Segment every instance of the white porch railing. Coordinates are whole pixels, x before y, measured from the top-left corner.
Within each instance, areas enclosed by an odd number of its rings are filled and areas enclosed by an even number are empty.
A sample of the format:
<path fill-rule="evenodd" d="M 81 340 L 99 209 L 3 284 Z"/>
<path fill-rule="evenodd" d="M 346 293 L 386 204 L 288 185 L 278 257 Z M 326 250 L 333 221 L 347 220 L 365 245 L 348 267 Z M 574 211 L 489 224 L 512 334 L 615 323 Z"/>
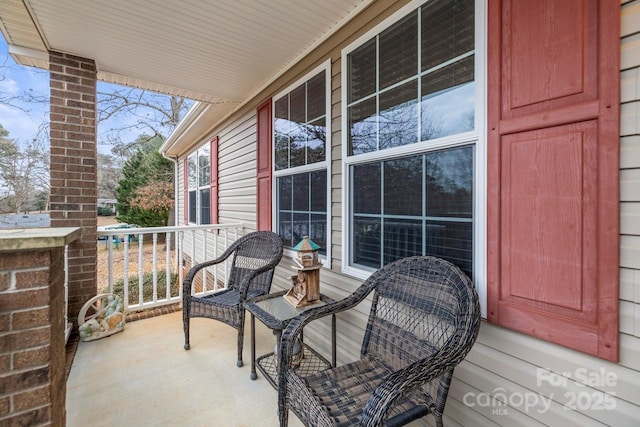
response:
<path fill-rule="evenodd" d="M 98 263 L 98 293 L 108 292 L 118 294 L 122 297 L 125 311 L 135 311 L 169 304 L 181 301 L 183 274 L 183 267 L 191 267 L 197 263 L 216 258 L 236 239 L 243 227 L 242 223 L 209 225 L 118 229 L 98 231 L 98 237 L 103 236 L 105 248 L 98 247 L 98 251 L 106 252 L 106 275 L 101 271 L 105 266 Z M 197 290 L 197 294 L 208 293 L 220 289 L 221 284 L 226 283 L 227 264 L 225 263 L 205 270 L 206 274 L 201 274 Z M 185 258 L 189 259 L 189 265 L 185 265 Z M 97 258 L 104 257 L 104 253 Z"/>

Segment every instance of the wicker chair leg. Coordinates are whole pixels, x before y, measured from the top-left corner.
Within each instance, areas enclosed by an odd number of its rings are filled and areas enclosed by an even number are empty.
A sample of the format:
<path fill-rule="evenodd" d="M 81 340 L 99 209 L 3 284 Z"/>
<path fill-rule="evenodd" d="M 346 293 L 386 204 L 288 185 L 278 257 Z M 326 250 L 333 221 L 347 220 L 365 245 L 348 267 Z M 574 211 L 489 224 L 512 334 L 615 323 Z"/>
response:
<path fill-rule="evenodd" d="M 279 415 L 280 427 L 288 427 L 288 412 L 289 412 L 288 408 L 285 407 L 283 411 L 281 408 L 278 412 L 279 412 Z"/>
<path fill-rule="evenodd" d="M 237 367 L 242 367 L 243 365 L 242 355 L 243 351 L 243 331 L 244 328 L 242 324 L 238 329 L 238 347 L 237 345 L 238 354 Z"/>
<path fill-rule="evenodd" d="M 184 347 L 185 351 L 190 349 L 189 336 L 190 322 L 189 311 L 187 307 L 188 303 L 183 305 L 183 326 L 185 338 L 185 342 Z"/>
<path fill-rule="evenodd" d="M 238 337 L 237 350 L 238 354 L 237 367 L 243 367 L 243 351 L 244 329 L 244 307 L 240 311 L 239 316 Z"/>

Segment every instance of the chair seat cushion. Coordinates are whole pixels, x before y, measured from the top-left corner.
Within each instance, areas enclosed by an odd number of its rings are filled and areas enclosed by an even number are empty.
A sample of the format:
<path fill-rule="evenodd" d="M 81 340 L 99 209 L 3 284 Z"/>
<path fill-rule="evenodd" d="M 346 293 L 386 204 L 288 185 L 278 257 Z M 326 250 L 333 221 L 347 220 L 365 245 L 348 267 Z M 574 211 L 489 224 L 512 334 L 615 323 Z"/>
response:
<path fill-rule="evenodd" d="M 189 300 L 190 306 L 190 317 L 202 317 L 216 319 L 235 327 L 239 326 L 238 306 L 240 305 L 240 295 L 238 289 L 228 289 L 223 291 L 201 297 L 191 296 Z M 256 291 L 249 291 L 247 294 L 247 299 L 253 298 L 263 293 Z"/>
<path fill-rule="evenodd" d="M 392 371 L 377 359 L 366 356 L 364 358 L 353 363 L 316 373 L 303 378 L 293 375 L 288 375 L 288 386 L 287 395 L 291 409 L 300 417 L 302 413 L 307 417 L 304 421 L 305 425 L 316 426 L 351 426 L 358 425 L 362 417 L 362 412 L 371 394 L 376 388 Z M 388 414 L 390 417 L 411 409 L 420 404 L 427 405 L 423 393 L 413 393 L 402 398 L 392 407 Z"/>

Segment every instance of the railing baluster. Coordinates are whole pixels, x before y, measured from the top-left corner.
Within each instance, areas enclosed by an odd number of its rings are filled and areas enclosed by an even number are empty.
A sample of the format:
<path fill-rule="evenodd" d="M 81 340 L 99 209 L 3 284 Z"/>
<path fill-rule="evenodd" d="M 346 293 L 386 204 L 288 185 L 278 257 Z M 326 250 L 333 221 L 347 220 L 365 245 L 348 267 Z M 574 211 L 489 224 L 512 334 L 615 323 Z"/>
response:
<path fill-rule="evenodd" d="M 123 267 L 123 271 L 124 276 L 123 278 L 124 294 L 123 298 L 124 298 L 123 306 L 126 311 L 129 306 L 129 247 L 129 240 L 128 237 L 125 241 L 124 246 Z"/>
<path fill-rule="evenodd" d="M 153 277 L 152 302 L 156 303 L 158 298 L 157 291 L 158 286 L 157 279 L 157 247 L 158 233 L 153 233 L 152 237 L 153 245 L 152 265 L 153 271 L 152 273 Z"/>
<path fill-rule="evenodd" d="M 165 236 L 165 265 L 166 287 L 166 294 L 165 296 L 168 301 L 171 297 L 171 294 L 170 290 L 171 286 L 171 265 L 170 261 L 171 257 L 171 233 L 167 232 Z"/>
<path fill-rule="evenodd" d="M 224 272 L 225 288 L 228 281 L 228 262 L 230 261 L 228 261 L 224 263 Z M 225 248 L 228 247 L 228 230 L 225 230 L 225 234 L 224 245 Z"/>
<path fill-rule="evenodd" d="M 177 236 L 178 252 L 178 264 L 177 268 L 179 280 L 179 296 L 182 301 L 182 297 L 183 273 L 183 265 L 184 259 L 183 255 L 184 237 L 184 231 L 179 231 Z"/>
<path fill-rule="evenodd" d="M 112 245 L 112 241 L 114 236 L 108 236 L 106 241 L 107 245 L 108 257 L 108 291 L 109 293 L 113 293 L 113 260 Z"/>
<path fill-rule="evenodd" d="M 203 259 L 202 257 L 203 262 L 207 262 L 207 234 L 208 234 L 206 230 L 202 230 L 203 239 L 202 237 L 203 245 Z M 207 292 L 207 270 L 205 267 L 202 271 L 202 290 L 203 292 Z"/>
<path fill-rule="evenodd" d="M 214 244 L 213 242 L 214 255 L 213 258 L 217 258 L 219 256 L 218 245 L 218 233 L 217 230 L 213 235 Z M 216 265 L 213 269 L 214 290 L 218 290 L 219 286 L 217 285 L 219 284 L 218 277 L 218 266 Z"/>
<path fill-rule="evenodd" d="M 220 249 L 224 250 L 231 242 L 237 239 L 238 233 L 243 227 L 237 223 L 226 225 L 188 226 L 140 228 L 121 230 L 98 231 L 99 237 L 104 235 L 108 261 L 108 288 L 112 293 L 117 282 L 122 281 L 124 285 L 123 305 L 126 312 L 143 308 L 154 307 L 181 301 L 185 258 L 185 245 L 190 245 L 186 239 L 191 238 L 190 267 L 211 258 L 219 256 Z M 226 261 L 225 264 L 203 269 L 202 286 L 195 293 L 216 291 L 220 289 L 219 284 L 225 283 L 230 266 Z M 130 273 L 136 275 L 130 264 L 137 261 L 130 256 L 131 244 L 128 236 L 136 236 L 138 245 L 138 272 L 138 301 L 130 301 Z M 158 262 L 160 262 L 158 251 L 158 233 L 165 233 L 165 252 L 166 292 L 159 295 Z M 144 248 L 145 234 L 152 238 L 151 254 L 153 271 L 149 275 L 153 282 L 145 286 L 145 252 Z M 123 277 L 116 276 L 116 266 L 120 259 L 123 261 Z M 174 284 L 172 280 L 173 271 L 177 276 L 178 289 L 177 296 L 172 294 Z M 118 257 L 120 239 L 118 235 L 124 233 L 122 259 Z M 152 298 L 145 302 L 145 289 L 149 292 L 148 286 L 152 286 Z M 202 249 L 197 253 L 199 243 L 202 243 Z M 68 299 L 68 291 L 65 287 L 66 296 Z M 68 311 L 65 318 L 68 323 Z M 204 233 L 201 237 L 200 232 Z"/>
<path fill-rule="evenodd" d="M 144 247 L 143 249 L 144 241 L 144 235 L 139 233 L 138 248 L 138 289 L 139 293 L 138 304 L 143 306 L 143 288 L 144 274 L 143 270 L 144 256 Z"/>

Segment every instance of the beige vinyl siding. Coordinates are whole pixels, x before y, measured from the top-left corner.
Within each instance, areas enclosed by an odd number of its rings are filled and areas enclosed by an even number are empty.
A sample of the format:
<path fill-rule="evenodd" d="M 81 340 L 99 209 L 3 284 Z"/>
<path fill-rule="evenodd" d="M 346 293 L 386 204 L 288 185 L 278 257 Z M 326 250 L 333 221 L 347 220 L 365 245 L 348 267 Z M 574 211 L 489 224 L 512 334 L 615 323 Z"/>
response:
<path fill-rule="evenodd" d="M 621 43 L 621 81 L 620 244 L 620 362 L 616 364 L 484 322 L 476 344 L 468 356 L 456 370 L 445 412 L 445 426 L 636 426 L 640 419 L 640 0 L 621 1 L 622 26 Z M 343 260 L 348 255 L 342 246 L 342 178 L 341 63 L 341 49 L 407 3 L 375 2 L 300 63 L 296 64 L 254 100 L 212 133 L 220 137 L 220 221 L 243 221 L 246 232 L 255 229 L 256 198 L 255 177 L 256 106 L 276 94 L 327 59 L 331 58 L 331 269 L 321 269 L 321 291 L 335 300 L 343 298 L 355 290 L 362 282 L 341 273 Z M 369 299 L 355 309 L 338 315 L 338 361 L 342 363 L 357 359 L 370 305 Z M 315 322 L 305 330 L 306 341 L 326 355 L 330 354 L 330 319 Z M 572 395 L 592 399 L 611 399 L 615 404 L 615 410 L 569 409 Z M 285 256 L 276 271 L 272 291 L 287 289 L 290 285 L 292 259 Z M 595 375 L 603 372 L 616 378 L 614 386 L 583 384 L 575 379 L 577 370 Z M 563 384 L 555 385 L 539 380 L 539 369 L 557 374 Z M 428 417 L 411 425 L 429 425 L 432 419 Z M 519 403 L 520 398 L 537 402 L 529 407 Z M 483 397 L 491 401 L 490 405 L 478 404 Z M 182 203 L 182 181 L 177 199 Z"/>
<path fill-rule="evenodd" d="M 245 226 L 245 232 L 255 230 L 256 226 L 256 119 L 254 110 L 243 115 L 230 126 L 217 133 L 219 141 L 219 223 L 241 221 Z"/>

